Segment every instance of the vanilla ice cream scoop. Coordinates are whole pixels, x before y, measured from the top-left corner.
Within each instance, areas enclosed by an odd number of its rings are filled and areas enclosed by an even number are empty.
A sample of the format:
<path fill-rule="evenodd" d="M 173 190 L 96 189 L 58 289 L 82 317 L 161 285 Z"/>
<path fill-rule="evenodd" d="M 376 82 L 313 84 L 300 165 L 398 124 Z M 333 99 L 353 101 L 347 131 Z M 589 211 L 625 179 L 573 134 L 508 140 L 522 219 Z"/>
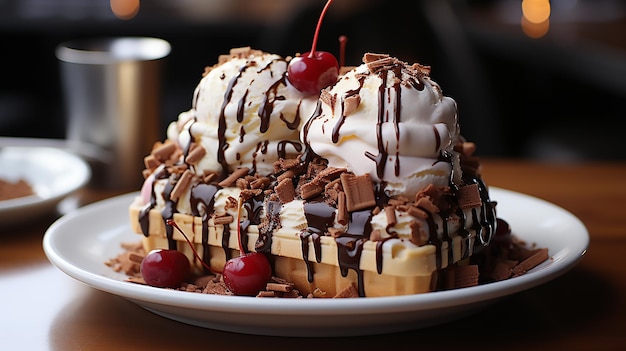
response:
<path fill-rule="evenodd" d="M 303 123 L 314 111 L 317 97 L 304 95 L 292 86 L 286 78 L 288 61 L 280 56 L 246 48 L 232 49 L 230 55 L 222 56 L 218 64 L 208 69 L 196 88 L 191 110 L 181 113 L 177 121 L 169 125 L 167 133 L 169 139 L 178 143 L 182 150 L 189 150 L 191 141 L 204 149 L 203 155 L 194 168 L 197 174 L 208 171 L 223 175 L 228 175 L 238 168 L 247 168 L 265 176 L 273 171 L 273 163 L 281 157 L 297 154 L 303 150 L 299 138 L 299 131 Z"/>
<path fill-rule="evenodd" d="M 345 168 L 356 174 L 369 174 L 374 181 L 384 183 L 386 194 L 412 196 L 430 184 L 445 186 L 449 184 L 453 168 L 458 168 L 458 160 L 452 148 L 459 138 L 456 103 L 452 98 L 444 97 L 438 84 L 429 79 L 429 67 L 417 64 L 411 65 L 386 55 L 366 54 L 363 59 L 364 63 L 344 75 L 336 84 L 322 92 L 317 110 L 301 131 L 301 140 L 316 154 L 328 160 L 330 167 Z"/>

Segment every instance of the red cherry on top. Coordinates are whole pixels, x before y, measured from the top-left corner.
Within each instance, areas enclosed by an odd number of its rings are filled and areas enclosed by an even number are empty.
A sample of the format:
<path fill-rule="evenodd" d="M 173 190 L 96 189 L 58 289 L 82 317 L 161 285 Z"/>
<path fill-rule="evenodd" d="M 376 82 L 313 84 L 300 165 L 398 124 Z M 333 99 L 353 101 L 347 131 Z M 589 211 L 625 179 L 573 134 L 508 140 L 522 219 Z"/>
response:
<path fill-rule="evenodd" d="M 316 47 L 320 29 L 323 18 L 333 0 L 328 0 L 319 18 L 314 36 L 311 50 L 298 57 L 293 58 L 289 63 L 287 76 L 291 84 L 300 91 L 306 94 L 318 94 L 323 89 L 335 83 L 339 73 L 339 65 L 337 60 L 331 53 L 322 51 L 316 51 Z"/>
<path fill-rule="evenodd" d="M 236 295 L 245 296 L 254 296 L 266 287 L 267 282 L 271 279 L 272 274 L 271 267 L 267 258 L 264 254 L 253 252 L 241 256 L 235 257 L 227 261 L 223 269 L 223 280 L 228 289 Z"/>
<path fill-rule="evenodd" d="M 189 261 L 185 255 L 179 251 L 175 250 L 156 249 L 149 252 L 142 261 L 141 266 L 141 273 L 144 280 L 149 286 L 161 287 L 178 288 L 185 279 L 187 279 L 190 273 L 190 265 Z"/>
<path fill-rule="evenodd" d="M 339 68 L 337 59 L 329 52 L 318 51 L 314 53 L 308 52 L 298 57 L 293 58 L 290 62 L 288 69 L 288 76 L 289 80 L 294 87 L 303 93 L 311 95 L 318 94 L 323 89 L 335 83 L 337 80 Z"/>

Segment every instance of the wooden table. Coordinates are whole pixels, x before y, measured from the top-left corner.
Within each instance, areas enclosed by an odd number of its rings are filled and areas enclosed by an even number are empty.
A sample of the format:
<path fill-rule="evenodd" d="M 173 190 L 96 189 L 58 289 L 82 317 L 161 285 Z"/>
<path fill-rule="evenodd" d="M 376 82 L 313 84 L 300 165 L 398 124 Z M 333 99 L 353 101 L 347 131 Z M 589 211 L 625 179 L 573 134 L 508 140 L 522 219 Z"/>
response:
<path fill-rule="evenodd" d="M 89 287 L 67 276 L 51 265 L 45 257 L 41 244 L 43 233 L 56 217 L 52 216 L 25 224 L 18 229 L 0 228 L 0 350 L 100 350 L 173 349 L 250 350 L 276 348 L 302 350 L 318 350 L 345 348 L 357 350 L 385 350 L 391 343 L 400 349 L 427 350 L 440 346 L 444 349 L 518 350 L 539 349 L 561 350 L 580 349 L 626 349 L 626 264 L 618 262 L 626 253 L 626 229 L 624 212 L 626 200 L 626 163 L 612 163 L 564 165 L 505 160 L 484 160 L 484 176 L 489 184 L 537 196 L 565 208 L 580 218 L 588 228 L 591 237 L 589 251 L 575 268 L 554 281 L 507 298 L 470 317 L 444 325 L 397 334 L 351 338 L 280 338 L 243 335 L 200 328 L 160 317 L 124 299 Z M 117 193 L 87 189 L 77 195 L 79 205 L 99 200 Z"/>

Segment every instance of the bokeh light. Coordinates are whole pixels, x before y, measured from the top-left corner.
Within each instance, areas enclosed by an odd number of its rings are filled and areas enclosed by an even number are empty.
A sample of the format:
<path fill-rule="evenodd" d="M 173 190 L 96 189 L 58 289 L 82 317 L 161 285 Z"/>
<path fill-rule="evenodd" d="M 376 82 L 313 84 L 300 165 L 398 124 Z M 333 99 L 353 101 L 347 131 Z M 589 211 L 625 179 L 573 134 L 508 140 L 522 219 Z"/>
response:
<path fill-rule="evenodd" d="M 120 19 L 127 20 L 131 19 L 136 16 L 139 11 L 140 7 L 140 0 L 110 0 L 110 6 L 112 11 L 116 17 Z"/>
<path fill-rule="evenodd" d="M 545 21 L 549 18 L 551 10 L 550 3 L 548 0 L 522 0 L 522 9 L 523 17 L 530 22 L 535 23 L 541 23 Z"/>
<path fill-rule="evenodd" d="M 522 12 L 521 27 L 523 32 L 528 36 L 532 38 L 539 38 L 545 36 L 549 29 L 549 20 L 551 12 L 551 8 L 549 0 L 523 0 L 521 5 L 522 7 Z"/>

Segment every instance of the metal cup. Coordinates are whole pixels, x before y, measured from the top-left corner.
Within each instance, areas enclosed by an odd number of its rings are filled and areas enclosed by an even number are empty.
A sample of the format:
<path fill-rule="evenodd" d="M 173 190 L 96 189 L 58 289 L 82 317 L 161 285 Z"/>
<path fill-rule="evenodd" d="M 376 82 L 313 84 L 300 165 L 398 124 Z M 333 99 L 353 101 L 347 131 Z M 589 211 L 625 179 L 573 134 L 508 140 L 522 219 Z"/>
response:
<path fill-rule="evenodd" d="M 162 60 L 170 54 L 170 44 L 163 39 L 139 37 L 122 37 L 75 40 L 63 43 L 57 47 L 56 55 L 61 65 L 61 75 L 67 112 L 66 137 L 70 148 L 87 159 L 93 168 L 92 186 L 121 190 L 137 190 L 142 182 L 143 157 L 149 153 L 154 142 L 160 139 L 160 105 Z"/>

